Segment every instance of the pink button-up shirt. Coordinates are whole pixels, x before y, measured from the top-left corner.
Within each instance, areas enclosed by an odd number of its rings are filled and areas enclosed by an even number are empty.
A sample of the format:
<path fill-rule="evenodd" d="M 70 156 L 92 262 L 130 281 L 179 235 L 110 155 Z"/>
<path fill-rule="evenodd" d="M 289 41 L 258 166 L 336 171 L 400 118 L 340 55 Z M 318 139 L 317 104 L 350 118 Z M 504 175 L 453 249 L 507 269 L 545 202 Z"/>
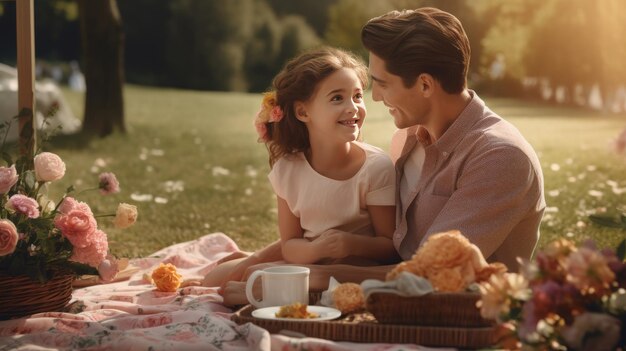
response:
<path fill-rule="evenodd" d="M 443 135 L 432 144 L 428 133 L 423 127 L 415 126 L 397 132 L 392 141 L 391 154 L 396 164 L 397 178 L 397 191 L 410 191 L 403 204 L 398 192 L 396 228 L 393 239 L 396 248 L 404 260 L 409 259 L 429 235 L 455 229 L 460 230 L 470 241 L 478 246 L 488 261 L 497 261 L 506 264 L 510 270 L 517 271 L 516 257 L 530 258 L 539 238 L 539 227 L 545 206 L 542 171 L 536 153 L 515 127 L 487 108 L 484 102 L 471 90 L 472 99 L 465 109 Z M 426 155 L 420 172 L 412 172 L 422 175 L 417 179 L 407 179 L 408 188 L 400 189 L 406 158 L 417 148 L 423 148 Z"/>

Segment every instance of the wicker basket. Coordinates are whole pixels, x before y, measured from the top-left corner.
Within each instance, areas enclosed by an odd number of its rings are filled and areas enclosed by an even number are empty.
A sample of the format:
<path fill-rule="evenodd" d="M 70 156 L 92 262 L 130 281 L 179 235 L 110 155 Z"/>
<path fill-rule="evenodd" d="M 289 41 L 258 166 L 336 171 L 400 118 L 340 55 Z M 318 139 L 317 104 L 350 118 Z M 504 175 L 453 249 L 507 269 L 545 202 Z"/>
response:
<path fill-rule="evenodd" d="M 336 320 L 324 321 L 308 321 L 300 320 L 296 321 L 265 319 L 254 318 L 251 313 L 254 309 L 252 305 L 247 305 L 232 315 L 231 319 L 238 324 L 252 323 L 273 333 L 281 333 L 291 336 L 301 334 L 309 337 L 320 338 L 337 341 L 345 341 L 367 343 L 408 343 L 436 347 L 454 347 L 464 349 L 475 349 L 492 347 L 496 341 L 496 326 L 472 328 L 418 326 L 383 324 L 377 323 L 369 313 L 354 314 L 342 317 Z"/>
<path fill-rule="evenodd" d="M 0 320 L 15 318 L 41 312 L 60 311 L 65 307 L 71 298 L 73 275 L 66 272 L 55 272 L 52 278 L 43 284 L 32 280 L 29 276 L 11 276 L 0 273 Z"/>
<path fill-rule="evenodd" d="M 373 314 L 380 323 L 387 324 L 417 325 L 424 326 L 469 327 L 484 327 L 494 325 L 495 321 L 482 318 L 476 304 L 481 295 L 477 293 L 433 293 L 417 297 L 405 297 L 390 293 L 370 293 L 366 301 L 366 309 Z"/>

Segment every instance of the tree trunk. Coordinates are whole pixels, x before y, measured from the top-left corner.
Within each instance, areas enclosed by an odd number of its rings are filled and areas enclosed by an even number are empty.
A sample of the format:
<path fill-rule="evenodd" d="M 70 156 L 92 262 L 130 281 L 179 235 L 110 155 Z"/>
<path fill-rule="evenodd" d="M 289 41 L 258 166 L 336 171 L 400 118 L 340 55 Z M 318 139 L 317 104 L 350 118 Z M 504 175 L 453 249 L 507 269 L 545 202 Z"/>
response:
<path fill-rule="evenodd" d="M 126 132 L 124 120 L 123 85 L 124 81 L 123 54 L 124 37 L 120 14 L 115 0 L 78 0 L 83 60 L 86 86 L 84 117 L 82 132 L 88 135 L 108 136 L 116 129 L 122 132 Z"/>

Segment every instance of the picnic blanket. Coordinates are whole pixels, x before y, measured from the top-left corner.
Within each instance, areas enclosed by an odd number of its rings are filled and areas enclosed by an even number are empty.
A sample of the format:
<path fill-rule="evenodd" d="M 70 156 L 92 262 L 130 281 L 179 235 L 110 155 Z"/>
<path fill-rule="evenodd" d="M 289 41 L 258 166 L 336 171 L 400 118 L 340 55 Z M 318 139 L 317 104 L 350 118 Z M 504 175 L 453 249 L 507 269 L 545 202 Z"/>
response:
<path fill-rule="evenodd" d="M 327 350 L 332 351 L 355 350 L 373 351 L 386 350 L 430 350 L 416 345 L 362 344 L 308 338 L 295 338 L 277 334 L 273 334 L 251 323 L 238 325 L 229 319 L 234 311 L 222 304 L 222 298 L 217 292 L 217 287 L 187 287 L 173 293 L 159 292 L 142 277 L 161 263 L 173 263 L 185 279 L 200 278 L 216 266 L 218 259 L 239 250 L 235 242 L 222 233 L 212 233 L 193 241 L 176 244 L 159 251 L 147 258 L 133 259 L 130 265 L 138 269 L 128 280 L 107 284 L 101 284 L 74 290 L 70 304 L 77 313 L 47 312 L 12 320 L 0 321 L 0 350 L 225 350 L 282 350 Z"/>

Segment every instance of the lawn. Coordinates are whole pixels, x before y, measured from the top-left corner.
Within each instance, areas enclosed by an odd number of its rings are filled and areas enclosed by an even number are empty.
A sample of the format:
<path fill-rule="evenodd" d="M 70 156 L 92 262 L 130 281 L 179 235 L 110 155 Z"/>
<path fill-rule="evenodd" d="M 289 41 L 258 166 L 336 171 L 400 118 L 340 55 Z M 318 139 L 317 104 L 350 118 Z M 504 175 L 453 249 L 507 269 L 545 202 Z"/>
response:
<path fill-rule="evenodd" d="M 252 94 L 189 91 L 128 86 L 125 90 L 126 117 L 129 133 L 85 142 L 74 136 L 58 136 L 47 148 L 59 154 L 67 163 L 67 173 L 63 180 L 51 187 L 51 192 L 58 195 L 68 186 L 74 184 L 79 191 L 96 183 L 99 172 L 112 171 L 118 176 L 122 189 L 120 193 L 103 198 L 96 192 L 85 192 L 78 197 L 88 202 L 96 213 L 111 213 L 119 201 L 137 205 L 140 215 L 136 225 L 126 230 L 115 230 L 106 217 L 99 219 L 99 226 L 108 233 L 112 251 L 119 256 L 135 257 L 144 256 L 171 244 L 194 239 L 211 232 L 223 232 L 235 240 L 242 249 L 253 250 L 277 238 L 275 200 L 266 176 L 269 170 L 267 155 L 263 145 L 257 143 L 252 121 L 260 102 L 260 95 Z M 546 106 L 541 104 L 509 99 L 487 99 L 491 107 L 518 127 L 539 153 L 545 177 L 546 198 L 548 206 L 541 230 L 541 245 L 557 237 L 569 237 L 576 241 L 589 237 L 596 239 L 600 246 L 616 245 L 626 232 L 592 225 L 587 218 L 588 214 L 604 210 L 615 213 L 616 207 L 626 205 L 626 158 L 612 153 L 609 143 L 626 124 L 624 116 L 607 116 L 598 112 Z M 383 105 L 368 101 L 368 116 L 364 129 L 364 140 L 385 149 L 395 128 Z M 77 116 L 82 116 L 82 94 L 65 90 L 66 98 Z"/>

